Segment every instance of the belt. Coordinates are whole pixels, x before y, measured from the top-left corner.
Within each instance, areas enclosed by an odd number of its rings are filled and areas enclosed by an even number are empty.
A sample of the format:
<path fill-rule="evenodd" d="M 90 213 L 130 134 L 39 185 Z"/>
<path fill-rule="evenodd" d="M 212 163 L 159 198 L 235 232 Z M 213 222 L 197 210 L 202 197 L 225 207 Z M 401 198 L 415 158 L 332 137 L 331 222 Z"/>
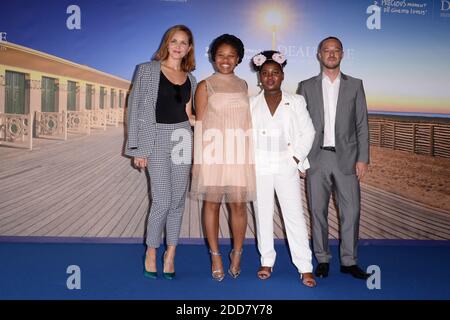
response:
<path fill-rule="evenodd" d="M 320 149 L 328 151 L 336 152 L 336 151 L 335 147 L 327 146 L 324 147 L 322 146 L 321 145 Z"/>

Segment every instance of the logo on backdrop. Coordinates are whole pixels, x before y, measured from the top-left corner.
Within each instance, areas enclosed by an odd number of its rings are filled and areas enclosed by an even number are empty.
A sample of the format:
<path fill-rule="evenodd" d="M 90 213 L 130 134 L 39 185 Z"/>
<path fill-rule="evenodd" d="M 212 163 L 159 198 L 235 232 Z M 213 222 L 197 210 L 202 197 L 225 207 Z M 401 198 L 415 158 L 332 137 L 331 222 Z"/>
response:
<path fill-rule="evenodd" d="M 67 267 L 66 273 L 71 275 L 67 278 L 66 285 L 69 290 L 80 290 L 81 288 L 81 270 L 79 266 L 77 265 L 71 265 Z"/>
<path fill-rule="evenodd" d="M 71 5 L 67 7 L 66 13 L 71 15 L 67 18 L 66 23 L 66 25 L 69 30 L 80 30 L 81 28 L 81 10 L 79 6 L 75 5 Z"/>
<path fill-rule="evenodd" d="M 366 272 L 371 275 L 370 276 L 366 281 L 366 285 L 369 290 L 375 290 L 373 289 L 380 290 L 381 288 L 381 270 L 379 266 L 377 265 L 371 265 L 367 267 L 367 271 Z"/>
<path fill-rule="evenodd" d="M 367 8 L 366 13 L 370 15 L 367 19 L 366 24 L 367 28 L 370 30 L 380 30 L 381 28 L 381 7 L 378 6 L 376 0 L 375 3 Z"/>
<path fill-rule="evenodd" d="M 431 5 L 429 0 L 423 0 L 419 1 L 415 0 L 382 0 L 380 1 L 374 1 L 373 5 L 368 6 L 366 12 L 369 16 L 366 21 L 366 25 L 369 30 L 381 30 L 381 15 L 406 15 L 411 16 L 424 17 L 432 14 Z M 450 12 L 446 13 L 444 11 L 450 11 L 450 0 L 439 0 L 441 3 L 441 16 L 446 16 L 450 17 Z"/>
<path fill-rule="evenodd" d="M 440 17 L 449 18 L 450 18 L 450 1 L 448 0 L 439 0 L 441 1 L 440 12 Z"/>

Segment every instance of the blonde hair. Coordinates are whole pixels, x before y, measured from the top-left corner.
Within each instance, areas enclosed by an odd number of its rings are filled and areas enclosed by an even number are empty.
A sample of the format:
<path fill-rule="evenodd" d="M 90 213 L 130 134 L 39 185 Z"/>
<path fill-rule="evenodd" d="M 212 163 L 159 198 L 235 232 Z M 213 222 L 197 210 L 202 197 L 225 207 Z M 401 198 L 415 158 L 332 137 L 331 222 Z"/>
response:
<path fill-rule="evenodd" d="M 193 36 L 191 30 L 187 26 L 183 25 L 175 25 L 167 30 L 164 35 L 158 50 L 154 56 L 154 60 L 159 61 L 163 61 L 168 58 L 169 54 L 168 47 L 169 47 L 169 43 L 171 39 L 176 32 L 181 31 L 186 33 L 188 37 L 189 44 L 191 48 L 184 58 L 183 58 L 181 64 L 181 69 L 185 72 L 190 72 L 195 70 L 195 62 L 194 41 Z"/>

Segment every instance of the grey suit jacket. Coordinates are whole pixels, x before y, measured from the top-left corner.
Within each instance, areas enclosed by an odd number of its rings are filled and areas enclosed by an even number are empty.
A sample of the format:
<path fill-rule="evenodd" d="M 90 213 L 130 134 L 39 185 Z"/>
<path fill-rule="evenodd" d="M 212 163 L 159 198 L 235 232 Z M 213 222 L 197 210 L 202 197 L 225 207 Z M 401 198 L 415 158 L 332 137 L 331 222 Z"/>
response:
<path fill-rule="evenodd" d="M 131 91 L 128 102 L 127 119 L 127 142 L 125 150 L 126 155 L 134 157 L 140 157 L 144 158 L 149 156 L 152 152 L 154 148 L 156 133 L 156 117 L 155 112 L 159 88 L 161 65 L 159 61 L 152 61 L 137 65 L 135 72 Z M 194 96 L 197 84 L 194 76 L 190 73 L 187 73 L 191 83 L 191 98 L 194 107 Z"/>
<path fill-rule="evenodd" d="M 335 146 L 339 169 L 345 174 L 355 174 L 355 162 L 360 162 L 369 163 L 369 137 L 367 105 L 362 80 L 351 77 L 341 73 L 341 81 L 339 91 L 336 114 L 335 129 Z M 307 107 L 314 125 L 316 133 L 312 148 L 308 156 L 310 163 L 310 170 L 314 171 L 318 169 L 318 158 L 324 137 L 324 106 L 322 90 L 322 74 L 303 81 L 299 85 L 297 93 L 303 96 L 307 103 Z"/>

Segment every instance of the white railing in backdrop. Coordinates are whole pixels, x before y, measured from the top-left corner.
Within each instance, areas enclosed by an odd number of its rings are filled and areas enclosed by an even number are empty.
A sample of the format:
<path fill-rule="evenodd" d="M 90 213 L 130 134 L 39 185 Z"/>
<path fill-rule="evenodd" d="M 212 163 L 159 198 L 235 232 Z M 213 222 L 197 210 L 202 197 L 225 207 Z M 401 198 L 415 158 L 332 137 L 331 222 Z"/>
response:
<path fill-rule="evenodd" d="M 35 120 L 36 127 L 35 134 L 37 138 L 44 137 L 50 138 L 49 137 L 58 139 L 67 140 L 67 113 L 63 111 L 61 112 L 40 112 L 36 111 L 36 122 Z"/>
<path fill-rule="evenodd" d="M 101 129 L 106 130 L 107 119 L 106 118 L 106 111 L 101 109 L 97 109 L 95 110 L 91 110 L 90 113 L 90 127 L 93 128 Z"/>
<path fill-rule="evenodd" d="M 90 111 L 68 111 L 67 118 L 67 128 L 68 132 L 73 133 L 85 133 L 89 135 L 90 135 L 90 127 L 91 129 L 90 120 Z"/>
<path fill-rule="evenodd" d="M 125 110 L 123 108 L 119 108 L 118 111 L 118 122 L 120 123 L 124 123 L 124 120 L 125 116 L 124 118 Z"/>
<path fill-rule="evenodd" d="M 0 145 L 3 145 L 19 147 L 25 147 L 32 150 L 32 130 L 33 118 L 32 114 L 26 115 L 16 114 L 12 114 L 0 113 Z"/>
<path fill-rule="evenodd" d="M 125 109 L 116 108 L 118 109 L 98 109 L 82 111 L 42 112 L 36 112 L 33 118 L 33 114 L 25 115 L 0 113 L 0 145 L 4 145 L 32 148 L 33 132 L 33 124 L 34 126 L 34 137 L 39 138 L 47 138 L 67 140 L 68 132 L 73 133 L 82 133 L 90 135 L 92 128 L 106 130 L 108 124 L 117 127 L 126 120 Z"/>
<path fill-rule="evenodd" d="M 106 124 L 109 125 L 113 126 L 118 127 L 119 114 L 119 110 L 117 109 L 107 109 L 105 110 L 106 116 Z"/>

